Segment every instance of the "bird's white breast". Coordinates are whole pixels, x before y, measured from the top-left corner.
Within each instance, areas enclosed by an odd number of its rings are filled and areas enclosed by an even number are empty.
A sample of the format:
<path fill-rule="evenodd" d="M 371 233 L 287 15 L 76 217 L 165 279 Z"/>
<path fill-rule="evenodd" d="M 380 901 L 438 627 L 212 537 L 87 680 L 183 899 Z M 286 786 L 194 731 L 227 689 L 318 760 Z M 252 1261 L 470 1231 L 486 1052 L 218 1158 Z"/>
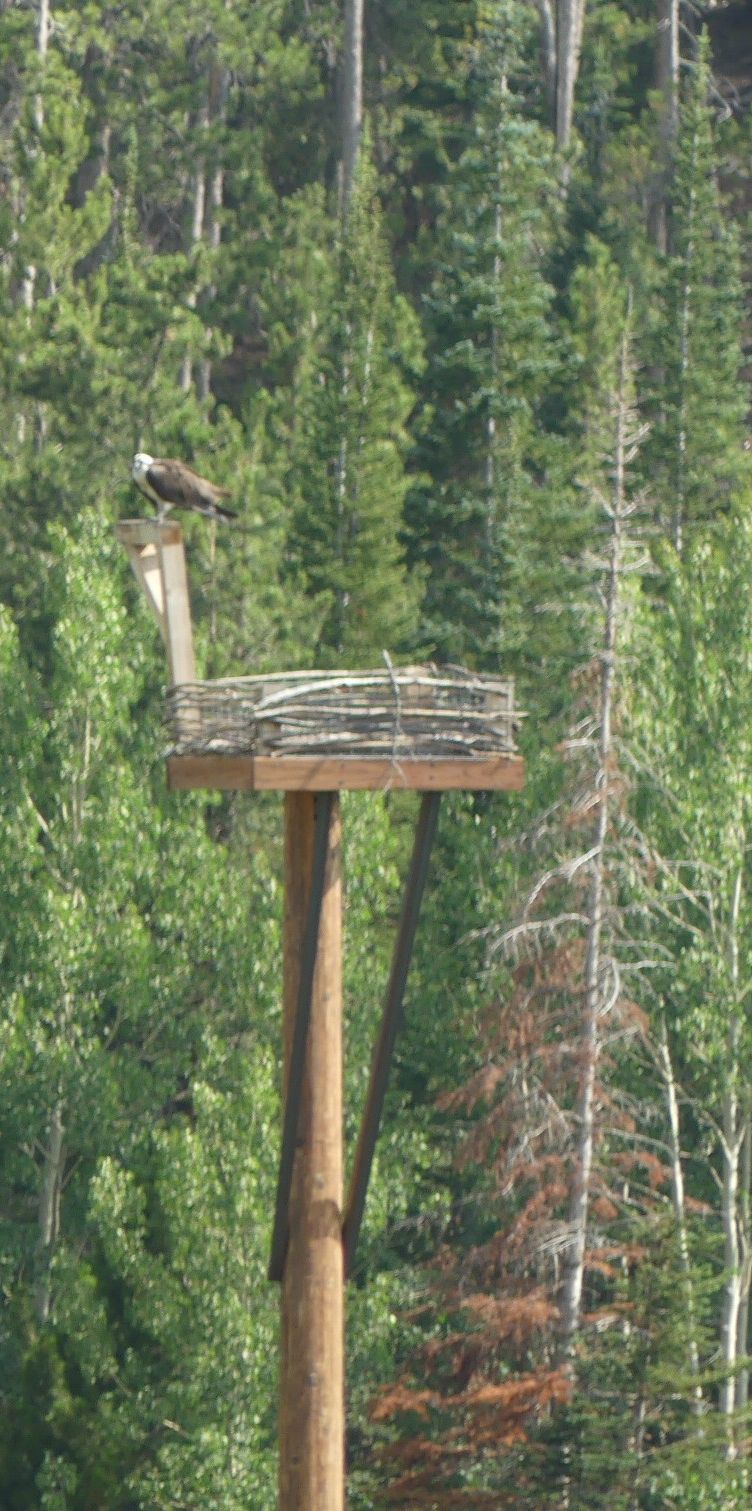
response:
<path fill-rule="evenodd" d="M 153 488 L 148 479 L 148 471 L 153 462 L 153 458 L 144 454 L 138 454 L 134 459 L 132 467 L 132 478 L 142 493 L 159 507 L 163 507 L 163 502 Z"/>

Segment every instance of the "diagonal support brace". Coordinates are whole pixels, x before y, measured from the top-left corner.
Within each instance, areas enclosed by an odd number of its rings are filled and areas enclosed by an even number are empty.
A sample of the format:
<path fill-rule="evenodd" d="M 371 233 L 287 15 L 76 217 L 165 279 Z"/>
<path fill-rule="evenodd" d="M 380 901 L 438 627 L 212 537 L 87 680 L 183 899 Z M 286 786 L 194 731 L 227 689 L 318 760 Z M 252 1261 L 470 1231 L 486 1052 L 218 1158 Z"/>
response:
<path fill-rule="evenodd" d="M 282 1141 L 270 1259 L 268 1275 L 271 1281 L 282 1281 L 289 1238 L 289 1207 L 303 1083 L 321 914 L 334 793 L 324 792 L 316 795 L 312 867 L 308 908 L 301 955 L 296 1011 L 287 1080 Z"/>
<path fill-rule="evenodd" d="M 394 1047 L 402 1019 L 404 993 L 427 873 L 430 854 L 437 824 L 440 792 L 425 792 L 423 796 L 384 1005 L 381 1027 L 373 1056 L 369 1086 L 357 1146 L 343 1225 L 345 1275 L 351 1272 L 364 1210 L 370 1173 L 384 1105 Z"/>

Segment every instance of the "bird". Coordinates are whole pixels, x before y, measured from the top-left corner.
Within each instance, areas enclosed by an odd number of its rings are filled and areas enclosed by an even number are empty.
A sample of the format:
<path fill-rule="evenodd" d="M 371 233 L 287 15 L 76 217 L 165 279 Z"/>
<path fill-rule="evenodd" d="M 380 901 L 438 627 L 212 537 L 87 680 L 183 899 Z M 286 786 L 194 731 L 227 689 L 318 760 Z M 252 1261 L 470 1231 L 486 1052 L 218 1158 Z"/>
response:
<path fill-rule="evenodd" d="M 174 458 L 155 458 L 144 452 L 137 452 L 133 459 L 131 476 L 137 487 L 157 508 L 157 519 L 161 523 L 172 508 L 192 510 L 209 518 L 228 520 L 237 518 L 237 511 L 220 505 L 219 500 L 230 497 L 230 490 L 218 486 L 200 475 L 184 462 Z"/>

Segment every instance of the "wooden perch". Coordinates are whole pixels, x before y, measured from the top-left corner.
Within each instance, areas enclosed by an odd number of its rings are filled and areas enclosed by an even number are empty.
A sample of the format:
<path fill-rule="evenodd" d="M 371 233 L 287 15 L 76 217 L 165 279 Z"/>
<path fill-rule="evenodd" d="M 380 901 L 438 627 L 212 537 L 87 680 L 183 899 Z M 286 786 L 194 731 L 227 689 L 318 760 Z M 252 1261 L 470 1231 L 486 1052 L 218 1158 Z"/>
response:
<path fill-rule="evenodd" d="M 116 538 L 125 546 L 132 568 L 142 588 L 166 646 L 172 685 L 194 682 L 196 673 L 182 529 L 177 523 L 138 519 L 118 522 L 115 527 Z"/>

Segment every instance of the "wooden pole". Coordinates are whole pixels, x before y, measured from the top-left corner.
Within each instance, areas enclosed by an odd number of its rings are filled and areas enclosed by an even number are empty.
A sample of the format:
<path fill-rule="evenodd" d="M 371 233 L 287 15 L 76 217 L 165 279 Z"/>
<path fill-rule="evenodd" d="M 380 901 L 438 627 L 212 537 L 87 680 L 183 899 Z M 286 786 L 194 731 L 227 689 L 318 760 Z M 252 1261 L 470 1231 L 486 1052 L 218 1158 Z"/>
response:
<path fill-rule="evenodd" d="M 341 825 L 338 798 L 333 802 L 298 1137 L 290 1203 L 290 1237 L 282 1289 L 279 1511 L 344 1511 L 344 1278 L 342 1232 L 343 1143 L 342 1110 Z M 311 792 L 292 792 L 285 795 L 284 1047 L 287 1068 L 297 1003 L 299 966 L 311 878 L 316 797 Z"/>
<path fill-rule="evenodd" d="M 196 678 L 190 606 L 182 529 L 176 522 L 136 519 L 116 522 L 115 534 L 126 548 L 132 568 L 144 592 L 166 646 L 172 686 L 194 683 Z M 195 738 L 201 734 L 200 712 L 194 705 L 184 699 L 173 724 L 178 740 Z"/>
<path fill-rule="evenodd" d="M 196 676 L 192 632 L 192 626 L 183 540 L 181 531 L 178 540 L 163 540 L 159 545 L 164 595 L 165 615 L 167 626 L 167 648 L 171 679 L 174 686 L 195 681 Z"/>
<path fill-rule="evenodd" d="M 193 682 L 196 678 L 191 618 L 182 530 L 176 522 L 138 519 L 118 521 L 115 527 L 116 536 L 125 547 L 132 567 L 156 619 L 167 648 L 171 680 L 174 685 Z"/>

